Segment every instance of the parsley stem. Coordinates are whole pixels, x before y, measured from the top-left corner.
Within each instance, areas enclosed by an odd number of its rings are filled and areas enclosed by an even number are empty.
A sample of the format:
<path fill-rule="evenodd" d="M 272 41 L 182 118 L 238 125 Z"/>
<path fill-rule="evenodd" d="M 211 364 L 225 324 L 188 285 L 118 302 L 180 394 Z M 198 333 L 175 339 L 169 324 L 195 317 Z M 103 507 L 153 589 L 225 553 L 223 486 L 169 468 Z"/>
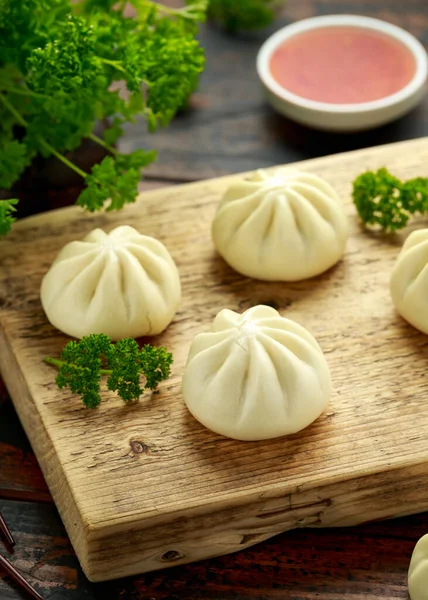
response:
<path fill-rule="evenodd" d="M 88 174 L 66 158 L 65 156 L 55 150 L 55 148 L 40 136 L 39 140 L 41 145 L 45 147 L 48 151 L 62 162 L 67 166 L 78 174 L 85 180 Z"/>
<path fill-rule="evenodd" d="M 106 59 L 108 58 L 99 57 L 100 60 L 104 63 L 113 67 L 122 72 L 127 73 L 126 69 L 122 66 L 120 61 L 116 60 Z"/>
<path fill-rule="evenodd" d="M 103 139 L 92 133 L 88 136 L 92 141 L 93 141 L 97 143 L 113 154 L 117 154 L 117 150 L 105 142 Z"/>
<path fill-rule="evenodd" d="M 32 91 L 27 88 L 6 87 L 2 86 L 3 91 L 19 95 L 29 96 L 43 98 L 47 98 L 50 97 L 44 94 L 40 94 Z"/>
<path fill-rule="evenodd" d="M 164 13 L 176 16 L 180 16 L 186 18 L 198 20 L 199 19 L 198 15 L 194 13 L 195 9 L 203 10 L 205 6 L 204 3 L 194 4 L 180 8 L 176 9 L 166 6 L 162 4 L 154 3 L 152 2 L 160 12 L 164 12 Z"/>
<path fill-rule="evenodd" d="M 23 117 L 22 116 L 7 99 L 4 95 L 5 94 L 0 93 L 0 100 L 4 105 L 15 117 L 19 125 L 24 126 L 22 127 L 27 127 L 27 123 Z"/>
<path fill-rule="evenodd" d="M 50 357 L 45 357 L 44 360 L 45 363 L 58 368 L 66 364 L 71 364 L 64 361 Z M 100 372 L 99 370 L 100 375 L 110 375 L 112 374 L 112 370 L 101 369 Z"/>
<path fill-rule="evenodd" d="M 78 167 L 64 156 L 56 151 L 54 147 L 41 137 L 39 137 L 40 144 L 43 146 L 52 154 L 67 166 L 73 170 L 78 174 L 85 180 L 87 176 L 87 173 Z M 21 115 L 13 106 L 1 92 L 0 94 L 0 100 L 4 105 L 15 117 L 19 125 L 26 127 L 29 125 Z"/>

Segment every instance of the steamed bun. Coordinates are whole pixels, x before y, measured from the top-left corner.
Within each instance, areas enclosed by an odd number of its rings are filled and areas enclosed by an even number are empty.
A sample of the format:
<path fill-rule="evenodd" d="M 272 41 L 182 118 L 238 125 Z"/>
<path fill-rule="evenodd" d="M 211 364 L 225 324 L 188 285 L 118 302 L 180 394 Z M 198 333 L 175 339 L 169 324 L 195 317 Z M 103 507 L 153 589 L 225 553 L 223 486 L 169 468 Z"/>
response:
<path fill-rule="evenodd" d="M 177 268 L 172 258 L 162 243 L 155 239 L 141 234 L 132 227 L 120 226 L 108 233 L 96 228 L 82 240 L 68 243 L 59 253 L 42 282 L 41 299 L 44 310 L 51 324 L 66 334 L 79 338 L 94 333 L 105 333 L 114 340 L 124 338 L 158 334 L 166 328 L 173 318 L 181 300 L 180 280 Z"/>
<path fill-rule="evenodd" d="M 318 275 L 336 264 L 343 254 L 347 239 L 347 219 L 340 199 L 334 189 L 325 181 L 318 176 L 297 171 L 278 171 L 272 175 L 260 169 L 248 180 L 241 180 L 231 185 L 223 197 L 212 225 L 212 236 L 215 247 L 229 265 L 243 275 L 261 280 L 282 281 L 297 281 Z"/>
<path fill-rule="evenodd" d="M 428 600 L 428 535 L 425 535 L 419 540 L 414 549 L 411 559 L 408 575 L 408 587 L 411 600 Z"/>
<path fill-rule="evenodd" d="M 225 309 L 218 313 L 209 332 L 197 335 L 191 346 L 182 382 L 183 397 L 188 409 L 199 422 L 216 433 L 240 440 L 262 440 L 294 433 L 306 427 L 318 417 L 327 405 L 331 394 L 330 372 L 322 351 L 313 336 L 299 324 L 283 317 L 273 308 L 259 305 L 241 314 Z"/>
<path fill-rule="evenodd" d="M 423 229 L 411 233 L 406 240 L 399 255 L 391 274 L 390 285 L 391 297 L 397 310 L 405 320 L 424 333 L 428 335 L 428 229 Z"/>

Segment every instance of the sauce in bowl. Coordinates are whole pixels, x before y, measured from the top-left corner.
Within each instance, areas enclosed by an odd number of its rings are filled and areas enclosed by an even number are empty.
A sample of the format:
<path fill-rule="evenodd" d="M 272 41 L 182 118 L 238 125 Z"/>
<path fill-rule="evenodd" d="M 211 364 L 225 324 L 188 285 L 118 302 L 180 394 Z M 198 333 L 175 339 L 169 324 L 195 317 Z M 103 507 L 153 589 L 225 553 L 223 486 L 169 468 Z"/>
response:
<path fill-rule="evenodd" d="M 416 73 L 416 62 L 413 54 L 403 43 L 381 32 L 354 26 L 336 26 L 311 29 L 297 34 L 283 41 L 272 53 L 269 65 L 272 76 L 281 87 L 302 98 L 325 103 L 338 104 L 358 104 L 378 100 L 395 94 L 411 82 Z"/>

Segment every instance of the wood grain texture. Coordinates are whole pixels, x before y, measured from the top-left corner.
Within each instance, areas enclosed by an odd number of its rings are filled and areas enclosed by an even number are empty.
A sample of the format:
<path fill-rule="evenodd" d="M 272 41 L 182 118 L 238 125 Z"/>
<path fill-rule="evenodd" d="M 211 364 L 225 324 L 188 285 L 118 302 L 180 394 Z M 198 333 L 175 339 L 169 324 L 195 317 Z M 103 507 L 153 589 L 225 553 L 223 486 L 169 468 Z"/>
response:
<path fill-rule="evenodd" d="M 86 216 L 76 207 L 31 218 L 19 223 L 0 247 L 1 371 L 87 577 L 95 581 L 158 569 L 242 549 L 288 529 L 299 527 L 340 526 L 427 510 L 428 452 L 426 445 L 428 418 L 424 393 L 428 340 L 397 317 L 391 305 L 386 282 L 404 236 L 384 237 L 362 232 L 349 199 L 351 180 L 362 170 L 386 165 L 401 178 L 415 176 L 423 172 L 428 158 L 428 138 L 412 142 L 310 161 L 298 166 L 325 177 L 336 186 L 348 207 L 352 233 L 344 260 L 328 273 L 312 280 L 289 285 L 258 282 L 237 275 L 216 255 L 210 240 L 210 224 L 220 197 L 231 177 L 144 193 L 138 203 L 118 214 Z M 166 243 L 178 265 L 183 285 L 183 303 L 172 326 L 155 340 L 173 350 L 175 361 L 171 379 L 162 385 L 159 394 L 128 407 L 108 394 L 100 410 L 87 411 L 74 396 L 56 389 L 53 370 L 41 362 L 45 354 L 58 355 L 66 339 L 47 323 L 39 302 L 40 279 L 63 244 L 99 226 L 109 229 L 120 223 L 129 223 Z M 180 396 L 180 379 L 190 342 L 196 333 L 207 328 L 220 307 L 242 311 L 258 303 L 269 303 L 313 332 L 325 352 L 333 374 L 334 394 L 328 410 L 310 427 L 299 434 L 269 442 L 245 443 L 222 438 L 204 429 L 187 412 Z"/>
<path fill-rule="evenodd" d="M 407 600 L 407 570 L 411 553 L 415 543 L 428 529 L 428 513 L 396 520 L 343 529 L 299 529 L 275 537 L 263 543 L 238 553 L 187 565 L 182 565 L 160 572 L 156 572 L 106 583 L 90 584 L 83 575 L 59 517 L 52 505 L 33 502 L 40 492 L 37 484 L 31 497 L 31 488 L 41 475 L 10 402 L 0 406 L 0 440 L 10 440 L 9 452 L 5 454 L 0 444 L 0 478 L 5 467 L 10 478 L 3 481 L 13 487 L 14 477 L 7 465 L 10 460 L 20 471 L 20 478 L 25 480 L 29 502 L 4 500 L 0 489 L 0 510 L 6 516 L 18 542 L 13 554 L 9 557 L 45 598 L 51 600 L 201 600 L 230 600 L 239 599 L 263 600 L 279 598 L 283 600 L 313 600 L 320 597 L 324 600 L 377 600 L 381 598 Z M 15 600 L 22 597 L 7 578 L 2 579 L 0 572 L 0 599 Z M 13 458 L 13 443 L 18 457 L 24 452 L 27 460 L 25 464 Z"/>
<path fill-rule="evenodd" d="M 61 598 L 61 592 L 75 591 L 79 587 L 79 595 L 74 596 L 80 600 L 86 597 L 85 591 L 88 591 L 89 584 L 81 571 L 59 517 L 53 505 L 22 501 L 0 500 L 0 509 L 9 523 L 19 523 L 19 530 L 15 528 L 14 533 L 17 544 L 12 554 L 8 555 L 1 547 L 1 551 L 44 598 Z M 8 580 L 0 571 L 0 596 L 2 600 L 15 600 L 19 598 L 27 598 Z"/>
<path fill-rule="evenodd" d="M 16 529 L 17 547 L 10 559 L 47 600 L 262 600 L 408 600 L 407 585 L 407 570 L 414 544 L 428 529 L 428 513 L 396 520 L 365 525 L 353 528 L 321 529 L 301 529 L 288 532 L 239 553 L 138 576 L 104 583 L 90 584 L 82 573 L 60 520 L 53 507 L 45 504 L 5 501 L 0 501 L 0 509 L 10 522 L 18 524 Z M 0 596 L 2 600 L 26 600 L 0 575 Z"/>
<path fill-rule="evenodd" d="M 9 499 L 27 501 L 52 502 L 51 496 L 30 445 L 15 414 L 11 402 L 5 402 L 1 408 L 0 419 L 0 499 Z"/>
<path fill-rule="evenodd" d="M 416 542 L 428 529 L 428 513 L 396 520 L 343 529 L 300 529 L 283 534 L 238 553 L 188 565 L 181 565 L 167 570 L 101 584 L 90 584 L 84 576 L 58 515 L 52 505 L 35 502 L 40 494 L 41 474 L 9 401 L 0 407 L 0 439 L 8 441 L 7 451 L 0 443 L 0 509 L 13 529 L 18 544 L 10 558 L 45 598 L 55 600 L 124 600 L 219 600 L 250 599 L 313 600 L 322 594 L 322 600 L 352 600 L 407 599 L 407 570 L 411 553 Z M 0 599 L 15 600 L 21 597 L 7 578 L 3 579 L 0 573 Z M 17 492 L 16 477 L 20 486 Z M 24 497 L 32 502 L 23 502 Z"/>

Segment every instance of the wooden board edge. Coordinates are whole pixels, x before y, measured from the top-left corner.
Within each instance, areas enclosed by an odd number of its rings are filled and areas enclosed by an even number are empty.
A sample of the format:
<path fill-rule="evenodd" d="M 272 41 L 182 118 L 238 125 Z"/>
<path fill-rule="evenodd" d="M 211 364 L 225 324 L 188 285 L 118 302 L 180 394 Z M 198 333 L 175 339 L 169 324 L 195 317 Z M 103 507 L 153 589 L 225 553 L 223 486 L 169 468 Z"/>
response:
<path fill-rule="evenodd" d="M 419 510 L 426 510 L 428 502 L 422 495 L 421 489 L 426 489 L 427 483 L 424 473 L 418 471 L 417 456 L 399 457 L 399 463 L 386 465 L 395 475 L 388 483 L 387 493 L 393 498 L 380 501 L 369 493 L 365 514 L 359 511 L 353 523 L 345 501 L 341 498 L 349 493 L 348 485 L 357 480 L 363 489 L 366 481 L 373 482 L 380 473 L 357 473 L 354 478 L 344 482 L 329 482 L 328 486 L 319 481 L 297 486 L 295 492 L 290 493 L 290 485 L 274 486 L 263 496 L 249 490 L 235 501 L 230 511 L 219 501 L 196 507 L 181 507 L 179 511 L 162 515 L 160 521 L 151 524 L 137 516 L 127 522 L 121 521 L 114 532 L 114 527 L 98 528 L 80 516 L 78 508 L 60 464 L 54 453 L 54 448 L 39 414 L 36 420 L 29 408 L 34 407 L 30 392 L 31 385 L 21 370 L 7 331 L 7 317 L 9 313 L 4 312 L 4 321 L 0 323 L 0 366 L 24 427 L 31 441 L 42 439 L 41 447 L 36 455 L 85 572 L 92 581 L 99 581 L 164 568 L 232 552 L 252 545 L 288 529 L 311 526 L 333 526 L 336 521 L 342 525 L 352 525 L 371 520 L 411 514 L 396 498 L 397 489 L 403 489 L 402 481 L 406 482 L 406 494 L 410 489 Z M 116 575 L 108 560 L 118 554 L 118 536 L 126 552 L 121 572 Z M 426 138 L 401 144 L 410 144 L 415 152 L 428 142 Z M 361 151 L 336 155 L 336 161 L 349 160 Z M 145 556 L 149 541 L 153 538 L 155 542 L 154 555 Z M 303 503 L 302 493 L 317 493 L 312 502 Z M 228 516 L 230 523 L 217 530 L 218 519 Z M 176 536 L 179 544 L 183 543 L 183 552 L 170 547 Z M 327 158 L 304 161 L 305 169 L 315 163 L 319 164 Z M 75 206 L 70 209 L 61 209 L 62 220 L 72 211 L 81 210 Z M 312 514 L 326 496 L 331 503 Z M 251 517 L 254 522 L 247 522 L 247 510 L 253 507 L 255 512 Z M 418 482 L 418 491 L 408 479 L 410 473 Z M 290 503 L 288 511 L 280 504 L 289 497 Z M 334 518 L 323 516 L 331 513 L 331 505 L 337 509 Z M 9 345 L 9 357 L 3 358 L 3 353 Z M 108 553 L 101 561 L 99 557 L 107 547 Z M 200 558 L 186 558 L 192 551 Z M 388 146 L 381 146 L 371 150 L 387 150 Z M 268 515 L 260 516 L 261 506 Z M 136 570 L 129 570 L 137 559 Z M 237 175 L 221 178 L 229 181 Z M 199 557 L 204 543 L 207 547 Z M 54 494 L 55 486 L 62 491 Z M 367 497 L 356 495 L 357 500 Z M 279 520 L 271 524 L 270 518 Z M 323 517 L 314 518 L 319 512 Z M 267 525 L 260 526 L 260 519 Z M 381 489 L 378 495 L 386 493 Z M 185 186 L 201 185 L 198 183 Z M 187 521 L 190 525 L 187 532 Z"/>
<path fill-rule="evenodd" d="M 92 582 L 99 582 L 194 562 L 239 551 L 279 534 L 298 528 L 352 526 L 373 521 L 395 518 L 428 510 L 428 471 L 424 462 L 336 483 L 311 487 L 307 485 L 296 486 L 294 491 L 288 494 L 266 493 L 253 496 L 252 501 L 233 507 L 205 507 L 205 512 L 197 514 L 190 511 L 171 520 L 165 518 L 162 524 L 152 527 L 139 528 L 135 525 L 125 531 L 89 539 L 88 560 L 84 572 Z"/>
<path fill-rule="evenodd" d="M 346 481 L 338 481 L 325 485 L 310 482 L 295 486 L 292 492 L 284 492 L 284 486 L 273 486 L 272 490 L 261 494 L 254 493 L 236 499 L 232 508 L 224 503 L 210 504 L 164 515 L 156 525 L 150 526 L 145 519 L 122 524 L 119 528 L 101 530 L 84 523 L 54 449 L 53 444 L 39 414 L 35 409 L 27 383 L 8 339 L 6 317 L 0 319 L 0 368 L 24 428 L 32 444 L 41 468 L 84 572 L 90 581 L 99 582 L 189 563 L 242 550 L 278 534 L 296 528 L 350 526 L 370 521 L 398 517 L 428 510 L 428 472 L 425 464 L 403 458 L 403 464 L 390 470 L 388 464 L 382 473 L 368 473 Z M 409 512 L 409 497 L 413 508 Z"/>
<path fill-rule="evenodd" d="M 428 144 L 428 136 L 424 137 L 418 138 L 360 149 L 314 158 L 268 167 L 265 170 L 269 171 L 277 168 L 295 168 L 301 165 L 307 168 L 312 166 L 317 167 L 327 160 L 331 163 L 334 158 L 335 163 L 344 160 L 349 160 L 362 154 L 369 155 L 372 153 L 376 154 L 383 150 L 386 152 L 393 147 L 402 147 L 404 152 L 406 147 Z M 56 223 L 58 219 L 57 215 L 61 214 L 65 218 L 71 218 L 79 213 L 82 218 L 90 218 L 98 216 L 103 213 L 92 213 L 84 211 L 79 207 L 74 205 L 69 207 L 61 208 L 24 218 L 15 223 L 13 227 L 14 232 L 40 225 L 44 226 L 49 225 L 51 219 Z M 179 185 L 180 189 L 188 189 L 204 183 L 208 185 L 213 181 L 226 183 L 251 172 L 251 171 L 242 172 L 185 183 Z M 137 203 L 143 200 L 145 196 L 149 195 L 154 198 L 159 195 L 164 195 L 166 189 L 178 187 L 177 184 L 172 184 L 156 189 L 144 191 L 138 194 L 136 201 Z M 135 204 L 125 205 L 124 209 L 125 211 L 127 206 L 135 206 Z"/>
<path fill-rule="evenodd" d="M 29 440 L 52 496 L 83 569 L 87 569 L 88 546 L 87 542 L 88 532 L 73 495 L 49 434 L 38 411 L 36 411 L 32 397 L 23 372 L 8 340 L 5 313 L 0 318 L 0 372 L 26 434 Z"/>

